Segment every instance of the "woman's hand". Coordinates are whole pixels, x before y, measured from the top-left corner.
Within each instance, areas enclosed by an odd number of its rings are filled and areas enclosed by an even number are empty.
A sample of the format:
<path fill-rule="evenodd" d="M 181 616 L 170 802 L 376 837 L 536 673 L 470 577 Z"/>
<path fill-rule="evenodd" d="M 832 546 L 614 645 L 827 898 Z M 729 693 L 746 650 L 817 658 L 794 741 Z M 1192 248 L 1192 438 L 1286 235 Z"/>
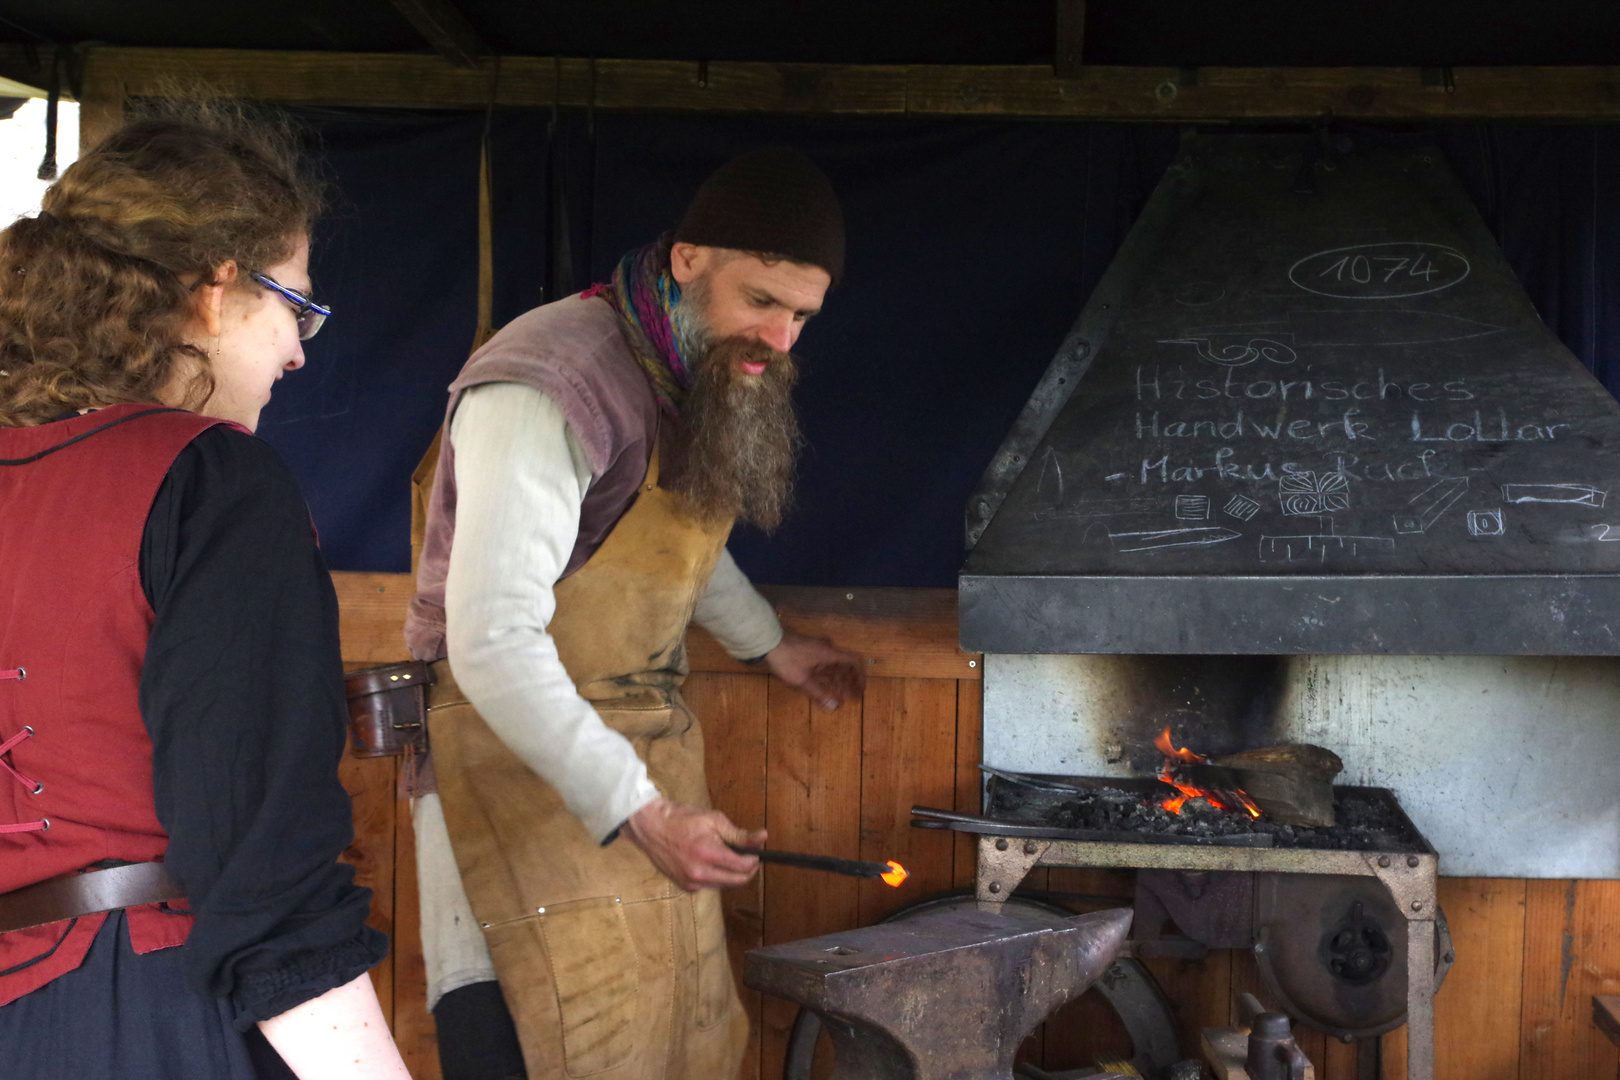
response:
<path fill-rule="evenodd" d="M 299 1080 L 411 1080 L 391 1035 L 368 974 L 363 973 L 354 980 L 257 1025 Z"/>

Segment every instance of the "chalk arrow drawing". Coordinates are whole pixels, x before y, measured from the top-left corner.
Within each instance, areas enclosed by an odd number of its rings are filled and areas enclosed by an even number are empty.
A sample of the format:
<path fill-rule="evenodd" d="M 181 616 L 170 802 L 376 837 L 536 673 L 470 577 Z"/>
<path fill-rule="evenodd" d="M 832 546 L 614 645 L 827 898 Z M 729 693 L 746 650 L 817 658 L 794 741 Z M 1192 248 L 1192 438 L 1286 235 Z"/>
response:
<path fill-rule="evenodd" d="M 1582 484 L 1507 484 L 1502 486 L 1502 495 L 1505 502 L 1516 504 L 1529 503 L 1545 503 L 1579 505 L 1595 508 L 1605 507 L 1606 492 Z"/>
<path fill-rule="evenodd" d="M 1456 502 L 1466 493 L 1468 486 L 1468 477 L 1441 479 L 1422 490 L 1408 502 L 1409 513 L 1395 515 L 1393 522 L 1395 532 L 1403 534 L 1424 533 Z"/>
<path fill-rule="evenodd" d="M 1155 550 L 1179 547 L 1206 546 L 1231 540 L 1239 537 L 1242 533 L 1219 527 L 1197 527 L 1156 531 L 1112 533 L 1111 538 L 1115 545 L 1115 550 L 1121 553 Z"/>

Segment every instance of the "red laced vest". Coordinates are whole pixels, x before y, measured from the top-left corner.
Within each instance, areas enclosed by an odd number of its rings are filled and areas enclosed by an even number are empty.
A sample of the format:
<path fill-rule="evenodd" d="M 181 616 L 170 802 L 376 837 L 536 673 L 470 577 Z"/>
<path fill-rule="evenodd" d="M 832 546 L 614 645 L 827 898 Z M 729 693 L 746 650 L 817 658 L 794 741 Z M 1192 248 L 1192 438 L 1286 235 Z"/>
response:
<path fill-rule="evenodd" d="M 154 809 L 151 744 L 138 707 L 140 674 L 154 613 L 141 588 L 139 556 L 145 523 L 157 491 L 177 455 L 198 434 L 221 421 L 147 405 L 120 405 L 37 427 L 0 428 L 0 894 L 105 861 L 160 861 L 169 842 Z M 0 935 L 0 1006 L 79 966 L 106 917 L 104 913 Z M 192 918 L 149 905 L 127 911 L 131 943 L 138 954 L 183 943 Z"/>

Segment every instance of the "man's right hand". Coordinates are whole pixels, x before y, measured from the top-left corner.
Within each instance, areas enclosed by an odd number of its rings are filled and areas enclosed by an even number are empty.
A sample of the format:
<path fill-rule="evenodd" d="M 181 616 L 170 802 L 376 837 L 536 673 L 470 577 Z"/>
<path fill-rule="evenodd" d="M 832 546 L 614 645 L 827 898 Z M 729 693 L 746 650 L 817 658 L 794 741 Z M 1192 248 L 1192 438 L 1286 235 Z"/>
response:
<path fill-rule="evenodd" d="M 706 887 L 731 887 L 746 884 L 758 870 L 759 858 L 734 852 L 726 845 L 764 846 L 766 831 L 747 832 L 718 811 L 706 811 L 659 797 L 626 820 L 621 832 L 644 852 L 656 867 L 685 891 L 694 892 Z"/>

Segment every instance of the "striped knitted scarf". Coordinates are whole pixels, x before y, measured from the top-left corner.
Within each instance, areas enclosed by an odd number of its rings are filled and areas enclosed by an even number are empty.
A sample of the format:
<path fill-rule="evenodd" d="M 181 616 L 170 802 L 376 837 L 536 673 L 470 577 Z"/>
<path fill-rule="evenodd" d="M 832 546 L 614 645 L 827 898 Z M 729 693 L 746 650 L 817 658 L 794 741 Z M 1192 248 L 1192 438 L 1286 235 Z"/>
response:
<path fill-rule="evenodd" d="M 626 338 L 649 381 L 659 405 L 673 417 L 680 414 L 690 383 L 690 373 L 671 323 L 670 312 L 682 293 L 669 271 L 669 244 L 662 240 L 628 252 L 617 265 L 609 283 L 593 285 L 583 296 L 602 296 L 616 308 Z"/>

